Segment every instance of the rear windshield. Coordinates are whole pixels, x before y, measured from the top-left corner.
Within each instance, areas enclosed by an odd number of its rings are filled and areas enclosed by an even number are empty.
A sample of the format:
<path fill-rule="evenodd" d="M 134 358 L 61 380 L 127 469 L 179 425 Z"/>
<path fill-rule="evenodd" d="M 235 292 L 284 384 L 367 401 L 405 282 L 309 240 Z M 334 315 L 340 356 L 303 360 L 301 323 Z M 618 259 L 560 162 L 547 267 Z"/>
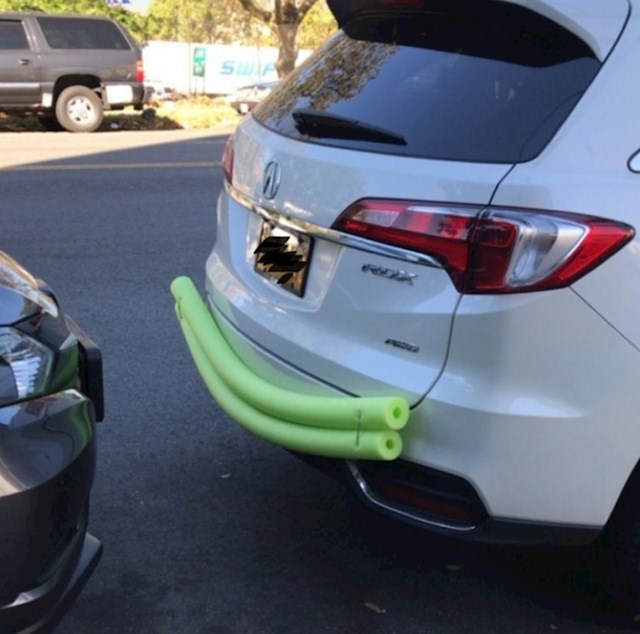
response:
<path fill-rule="evenodd" d="M 48 45 L 54 49 L 91 49 L 114 50 L 127 50 L 131 48 L 125 37 L 115 24 L 107 20 L 72 18 L 39 17 L 38 21 Z"/>
<path fill-rule="evenodd" d="M 257 120 L 270 129 L 290 137 L 331 146 L 409 156 L 458 161 L 512 163 L 530 160 L 539 154 L 559 128 L 601 67 L 592 50 L 581 40 L 552 21 L 520 7 L 505 8 L 505 3 L 477 2 L 473 14 L 420 13 L 402 17 L 360 19 L 332 38 L 253 112 Z M 360 134 L 353 127 L 354 121 L 390 134 L 386 142 L 381 142 L 380 135 Z M 300 123 L 299 110 L 316 116 L 329 115 L 314 129 Z M 332 121 L 345 118 L 351 121 L 351 128 L 335 126 Z"/>

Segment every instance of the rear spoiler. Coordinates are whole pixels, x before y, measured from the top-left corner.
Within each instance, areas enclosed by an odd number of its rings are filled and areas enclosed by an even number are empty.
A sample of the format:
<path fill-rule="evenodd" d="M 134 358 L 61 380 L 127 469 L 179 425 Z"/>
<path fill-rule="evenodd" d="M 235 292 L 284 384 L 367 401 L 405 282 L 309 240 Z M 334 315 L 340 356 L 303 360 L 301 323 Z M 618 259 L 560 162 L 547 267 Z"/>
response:
<path fill-rule="evenodd" d="M 466 11 L 469 7 L 469 2 L 434 0 L 328 0 L 328 5 L 340 28 L 344 28 L 360 19 L 370 19 L 375 17 L 386 18 L 397 16 L 403 16 L 414 13 L 443 11 L 454 12 L 458 9 L 463 10 L 466 3 Z"/>
<path fill-rule="evenodd" d="M 580 38 L 592 49 L 599 60 L 603 61 L 611 50 L 625 25 L 630 12 L 629 0 L 607 0 L 606 2 L 593 0 L 501 0 L 328 0 L 328 5 L 340 28 L 348 32 L 351 25 L 362 19 L 369 21 L 379 18 L 384 19 L 422 13 L 443 13 L 472 15 L 477 12 L 495 11 L 498 20 L 501 12 L 507 10 L 509 5 L 516 5 L 545 17 L 560 25 Z"/>

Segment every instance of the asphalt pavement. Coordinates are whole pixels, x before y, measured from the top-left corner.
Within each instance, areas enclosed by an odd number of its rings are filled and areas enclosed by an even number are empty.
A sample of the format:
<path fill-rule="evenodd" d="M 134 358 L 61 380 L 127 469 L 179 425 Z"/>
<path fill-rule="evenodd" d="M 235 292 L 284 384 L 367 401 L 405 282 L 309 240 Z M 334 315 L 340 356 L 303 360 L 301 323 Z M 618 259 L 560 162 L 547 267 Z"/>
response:
<path fill-rule="evenodd" d="M 62 305 L 102 348 L 105 366 L 106 420 L 99 425 L 99 465 L 92 500 L 91 532 L 104 542 L 104 559 L 58 630 L 58 634 L 296 634 L 301 633 L 434 634 L 555 632 L 588 634 L 639 631 L 636 615 L 617 611 L 584 568 L 592 551 L 486 547 L 441 539 L 396 523 L 363 509 L 347 489 L 281 450 L 249 435 L 229 421 L 211 400 L 193 366 L 176 321 L 169 286 L 173 278 L 184 273 L 202 285 L 205 261 L 215 236 L 215 200 L 222 184 L 221 158 L 226 132 L 145 132 L 84 134 L 0 133 L 0 246 L 56 289 Z"/>

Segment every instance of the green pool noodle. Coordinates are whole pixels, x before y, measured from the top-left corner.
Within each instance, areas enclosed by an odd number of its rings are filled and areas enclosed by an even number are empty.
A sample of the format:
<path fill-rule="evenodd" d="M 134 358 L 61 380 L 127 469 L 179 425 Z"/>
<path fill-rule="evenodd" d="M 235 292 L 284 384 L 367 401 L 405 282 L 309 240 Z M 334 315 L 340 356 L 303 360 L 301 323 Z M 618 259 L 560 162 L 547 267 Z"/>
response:
<path fill-rule="evenodd" d="M 397 431 L 367 431 L 343 430 L 312 427 L 276 419 L 256 409 L 239 398 L 226 384 L 213 367 L 186 320 L 180 320 L 184 335 L 197 368 L 211 394 L 226 413 L 255 435 L 283 447 L 292 450 L 335 458 L 369 460 L 393 460 L 400 456 L 403 441 Z"/>
<path fill-rule="evenodd" d="M 350 397 L 314 396 L 299 394 L 280 388 L 257 376 L 244 365 L 230 347 L 190 278 L 182 276 L 175 279 L 170 287 L 177 304 L 177 311 L 180 321 L 187 320 L 191 330 L 218 374 L 232 391 L 255 408 L 276 418 L 302 424 L 308 424 L 335 429 L 384 430 L 401 430 L 409 419 L 409 407 L 406 399 L 399 397 Z"/>

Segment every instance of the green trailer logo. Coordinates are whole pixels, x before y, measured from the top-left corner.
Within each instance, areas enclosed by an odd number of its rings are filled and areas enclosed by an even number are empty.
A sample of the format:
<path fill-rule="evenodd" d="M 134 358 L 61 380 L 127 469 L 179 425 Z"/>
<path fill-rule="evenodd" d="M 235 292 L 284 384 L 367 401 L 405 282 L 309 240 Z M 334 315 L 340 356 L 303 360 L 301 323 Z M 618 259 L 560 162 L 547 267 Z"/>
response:
<path fill-rule="evenodd" d="M 195 47 L 193 54 L 193 77 L 205 77 L 206 55 L 206 48 L 202 47 Z"/>

